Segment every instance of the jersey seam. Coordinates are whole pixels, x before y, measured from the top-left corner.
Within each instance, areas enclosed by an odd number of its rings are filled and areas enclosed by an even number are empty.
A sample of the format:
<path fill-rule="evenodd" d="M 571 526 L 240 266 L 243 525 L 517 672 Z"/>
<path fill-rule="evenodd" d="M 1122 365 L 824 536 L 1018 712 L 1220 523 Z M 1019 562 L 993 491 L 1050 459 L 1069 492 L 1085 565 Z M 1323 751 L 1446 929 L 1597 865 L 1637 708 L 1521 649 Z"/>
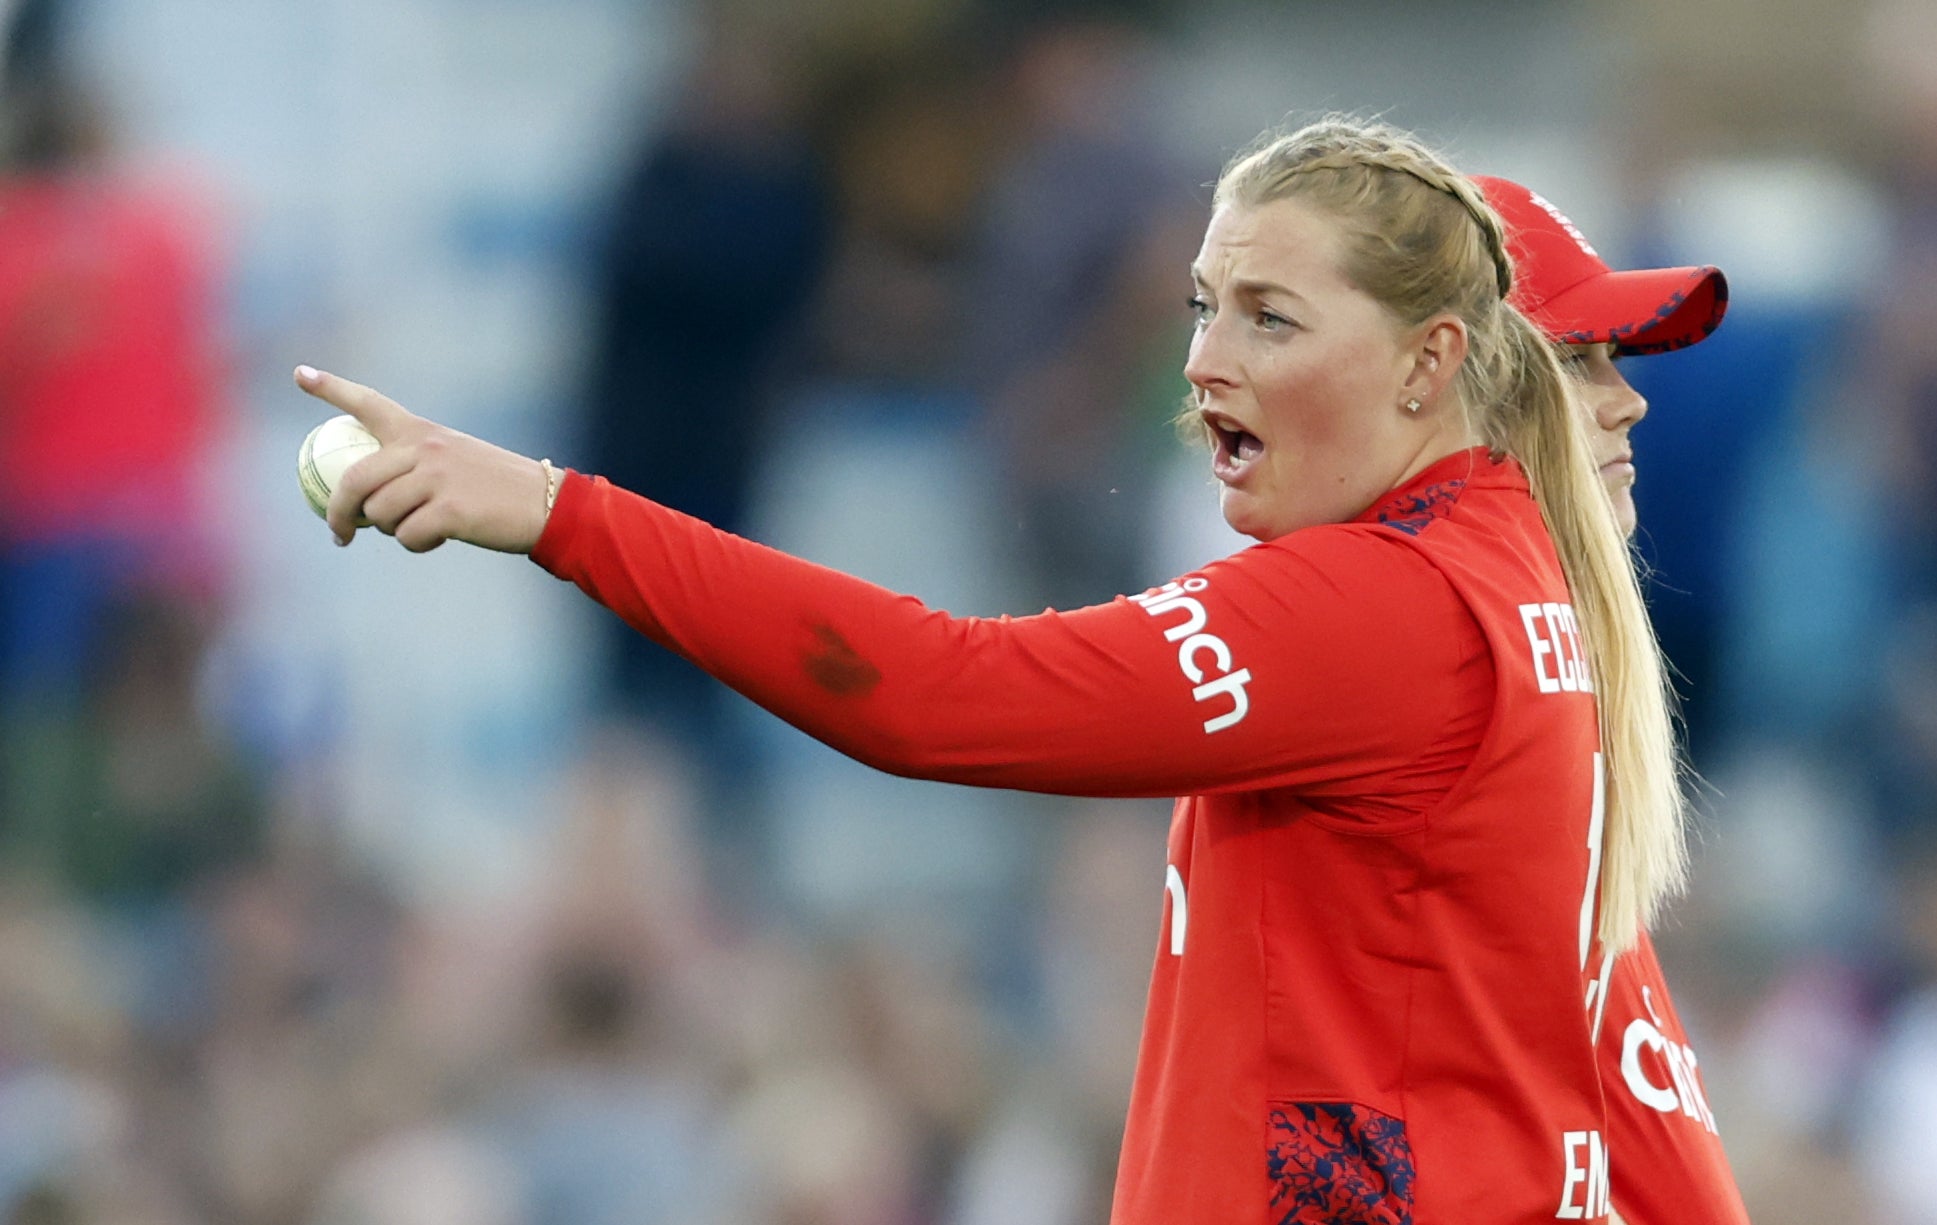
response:
<path fill-rule="evenodd" d="M 1375 827 L 1356 825 L 1328 816 L 1324 816 L 1308 811 L 1301 814 L 1301 818 L 1326 831 L 1341 836 L 1363 838 L 1395 838 L 1417 833 L 1426 827 L 1431 816 L 1438 806 L 1436 801 L 1433 806 L 1412 817 L 1407 818 L 1403 824 L 1390 824 L 1382 823 Z"/>
<path fill-rule="evenodd" d="M 1473 767 L 1493 744 L 1499 727 L 1505 677 L 1505 671 L 1495 653 L 1493 643 L 1471 602 L 1415 537 L 1398 531 L 1380 536 L 1404 545 L 1444 583 L 1454 599 L 1472 622 L 1495 673 L 1495 689 L 1486 718 L 1486 726 L 1466 765 L 1441 797 L 1402 824 L 1381 824 L 1375 828 L 1349 825 L 1327 816 L 1306 812 L 1300 817 L 1329 832 L 1343 836 L 1365 838 L 1399 837 L 1422 832 L 1461 795 L 1473 777 Z M 1383 525 L 1370 524 L 1374 529 Z"/>
<path fill-rule="evenodd" d="M 1423 905 L 1423 882 L 1416 877 L 1413 884 L 1412 946 L 1407 975 L 1406 1012 L 1403 1028 L 1402 1053 L 1399 1077 L 1399 1099 L 1402 1120 L 1410 1117 L 1410 1074 L 1415 1042 L 1414 1013 L 1421 968 L 1421 952 L 1425 936 L 1420 910 Z M 1429 862 L 1430 825 L 1420 829 L 1420 875 L 1424 873 Z M 1414 1181 L 1415 1185 L 1414 1203 L 1418 1203 L 1418 1185 L 1422 1175 L 1415 1157 Z"/>
<path fill-rule="evenodd" d="M 1462 800 L 1474 784 L 1477 766 L 1496 747 L 1501 731 L 1501 713 L 1506 686 L 1509 682 L 1509 670 L 1497 655 L 1493 641 L 1478 613 L 1459 586 L 1435 564 L 1425 550 L 1414 544 L 1411 538 L 1400 537 L 1404 542 L 1415 549 L 1444 579 L 1479 631 L 1495 673 L 1495 689 L 1488 713 L 1486 727 L 1465 767 L 1443 796 L 1419 815 L 1419 829 L 1429 828 L 1433 820 Z"/>
<path fill-rule="evenodd" d="M 1265 1087 L 1265 1109 L 1257 1112 L 1265 1128 L 1259 1139 L 1269 1140 L 1269 1103 L 1276 1097 L 1271 1091 L 1274 1078 L 1276 1042 L 1273 1024 L 1272 962 L 1268 937 L 1268 890 L 1265 871 L 1259 870 L 1250 873 L 1256 890 L 1256 907 L 1253 931 L 1263 989 L 1259 994 L 1260 1010 L 1260 1031 L 1264 1038 L 1260 1059 L 1264 1075 L 1260 1078 Z M 1246 804 L 1252 817 L 1256 816 L 1257 804 Z M 1256 1158 L 1262 1159 L 1264 1152 L 1262 1148 Z"/>

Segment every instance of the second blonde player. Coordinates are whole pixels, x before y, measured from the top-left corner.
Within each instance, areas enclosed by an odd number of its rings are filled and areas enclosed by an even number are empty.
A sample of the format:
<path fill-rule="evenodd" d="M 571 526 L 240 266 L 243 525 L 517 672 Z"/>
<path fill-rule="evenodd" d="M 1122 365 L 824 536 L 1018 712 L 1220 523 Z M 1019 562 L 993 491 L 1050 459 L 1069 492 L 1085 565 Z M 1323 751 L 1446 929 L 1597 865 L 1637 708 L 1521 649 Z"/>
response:
<path fill-rule="evenodd" d="M 1713 266 L 1620 270 L 1610 269 L 1582 231 L 1545 197 L 1518 183 L 1495 177 L 1474 177 L 1507 226 L 1517 274 L 1512 301 L 1557 344 L 1578 376 L 1594 459 L 1623 530 L 1632 535 L 1638 520 L 1633 490 L 1638 474 L 1630 432 L 1648 412 L 1648 404 L 1617 369 L 1618 360 L 1681 349 L 1705 339 L 1721 324 L 1728 301 L 1726 278 Z M 1626 1225 L 1748 1225 L 1748 1217 L 1721 1142 L 1693 1046 L 1676 1010 L 1651 940 L 1644 931 L 1632 948 L 1593 967 L 1586 996 L 1608 1115 L 1612 1205 Z"/>

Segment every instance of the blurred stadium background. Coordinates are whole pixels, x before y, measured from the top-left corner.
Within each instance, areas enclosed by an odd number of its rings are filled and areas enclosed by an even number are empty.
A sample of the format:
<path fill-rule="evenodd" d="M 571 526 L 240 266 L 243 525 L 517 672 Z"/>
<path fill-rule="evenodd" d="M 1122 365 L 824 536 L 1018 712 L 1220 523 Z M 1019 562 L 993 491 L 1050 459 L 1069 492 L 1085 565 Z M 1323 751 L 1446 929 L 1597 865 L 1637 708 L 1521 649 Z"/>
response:
<path fill-rule="evenodd" d="M 6 2 L 0 296 L 0 1219 L 21 1225 L 1076 1225 L 1103 1222 L 1162 893 L 1164 804 L 1069 802 L 897 782 L 848 764 L 618 632 L 601 611 L 530 565 L 454 547 L 418 560 L 373 537 L 338 552 L 298 496 L 292 461 L 317 412 L 288 382 L 298 360 L 350 374 L 463 429 L 585 469 L 959 612 L 1022 612 L 1137 590 L 1230 549 L 1203 466 L 1166 428 L 1186 339 L 1185 276 L 1218 165 L 1267 124 L 1329 108 L 1382 113 L 1448 147 L 1463 167 L 1523 178 L 1570 211 L 1614 262 L 1717 262 L 1735 290 L 1727 325 L 1706 345 L 1625 367 L 1649 397 L 1638 491 L 1661 631 L 1683 674 L 1696 763 L 1710 781 L 1696 884 L 1659 937 L 1713 1104 L 1757 1222 L 1937 1222 L 1937 426 L 1937 4 L 1929 0 L 1031 3 L 1020 0 L 75 0 Z"/>

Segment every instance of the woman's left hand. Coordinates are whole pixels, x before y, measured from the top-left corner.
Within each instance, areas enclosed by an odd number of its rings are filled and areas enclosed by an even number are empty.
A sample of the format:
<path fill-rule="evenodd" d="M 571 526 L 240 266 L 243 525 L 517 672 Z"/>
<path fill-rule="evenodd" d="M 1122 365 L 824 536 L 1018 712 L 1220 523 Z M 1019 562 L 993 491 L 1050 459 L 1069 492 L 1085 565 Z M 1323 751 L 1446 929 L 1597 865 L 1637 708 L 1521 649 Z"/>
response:
<path fill-rule="evenodd" d="M 377 439 L 381 448 L 348 468 L 332 493 L 326 518 L 340 545 L 351 542 L 359 514 L 412 552 L 426 552 L 451 539 L 506 553 L 527 553 L 534 547 L 547 521 L 547 476 L 541 463 L 414 415 L 374 389 L 301 365 L 295 371 L 297 387 L 359 420 Z"/>

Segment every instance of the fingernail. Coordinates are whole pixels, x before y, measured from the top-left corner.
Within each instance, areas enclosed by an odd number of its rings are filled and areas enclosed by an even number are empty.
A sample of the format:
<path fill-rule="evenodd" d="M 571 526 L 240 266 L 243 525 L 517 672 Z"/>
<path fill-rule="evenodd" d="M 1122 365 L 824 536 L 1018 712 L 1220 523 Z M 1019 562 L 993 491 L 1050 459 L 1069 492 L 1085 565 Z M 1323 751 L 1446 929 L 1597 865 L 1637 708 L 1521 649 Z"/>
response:
<path fill-rule="evenodd" d="M 339 547 L 347 547 L 351 542 L 350 537 L 334 537 L 335 544 Z"/>
<path fill-rule="evenodd" d="M 313 367 L 305 364 L 297 366 L 295 372 L 299 380 L 306 382 L 312 382 L 320 378 L 320 372 Z"/>

